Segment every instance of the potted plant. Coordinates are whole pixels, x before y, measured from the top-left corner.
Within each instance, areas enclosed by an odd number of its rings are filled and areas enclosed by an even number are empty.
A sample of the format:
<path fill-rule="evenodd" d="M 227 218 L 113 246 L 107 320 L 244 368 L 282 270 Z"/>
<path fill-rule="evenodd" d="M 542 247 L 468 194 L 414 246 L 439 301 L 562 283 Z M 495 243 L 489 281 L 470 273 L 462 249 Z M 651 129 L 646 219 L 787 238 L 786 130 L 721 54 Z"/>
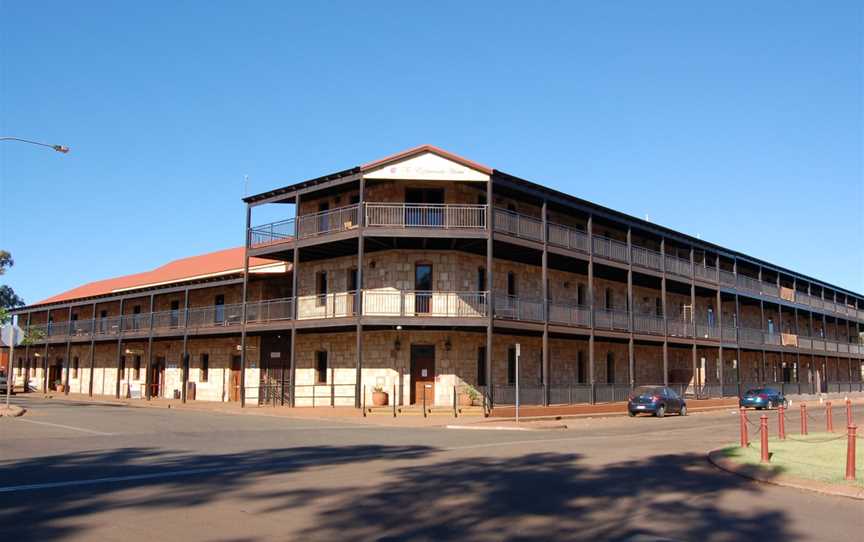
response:
<path fill-rule="evenodd" d="M 373 388 L 372 398 L 373 406 L 384 406 L 388 405 L 388 393 L 384 391 L 382 386 L 378 385 Z"/>
<path fill-rule="evenodd" d="M 471 386 L 466 386 L 463 391 L 463 392 L 459 397 L 459 406 L 471 406 L 475 404 L 478 400 L 480 396 L 476 389 Z"/>

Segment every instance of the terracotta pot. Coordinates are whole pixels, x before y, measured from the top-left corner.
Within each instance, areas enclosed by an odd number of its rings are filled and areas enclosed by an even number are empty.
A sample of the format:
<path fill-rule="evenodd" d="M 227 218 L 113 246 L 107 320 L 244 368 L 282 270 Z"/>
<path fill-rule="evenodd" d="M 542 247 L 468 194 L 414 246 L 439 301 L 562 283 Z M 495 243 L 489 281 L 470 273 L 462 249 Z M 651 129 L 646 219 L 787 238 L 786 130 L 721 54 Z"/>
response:
<path fill-rule="evenodd" d="M 471 406 L 473 405 L 473 401 L 471 397 L 467 394 L 463 394 L 459 396 L 458 401 L 459 406 Z"/>
<path fill-rule="evenodd" d="M 381 391 L 373 391 L 372 397 L 373 405 L 376 406 L 384 406 L 388 405 L 388 393 Z"/>
<path fill-rule="evenodd" d="M 64 386 L 63 384 L 59 384 L 55 386 L 58 392 L 64 392 Z"/>

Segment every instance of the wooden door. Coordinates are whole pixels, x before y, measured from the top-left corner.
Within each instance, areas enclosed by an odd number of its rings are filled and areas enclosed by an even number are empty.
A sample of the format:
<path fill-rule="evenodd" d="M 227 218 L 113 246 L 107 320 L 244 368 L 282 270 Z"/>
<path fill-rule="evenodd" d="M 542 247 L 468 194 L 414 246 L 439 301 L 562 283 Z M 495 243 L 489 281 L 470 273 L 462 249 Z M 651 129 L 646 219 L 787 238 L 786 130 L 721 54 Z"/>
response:
<path fill-rule="evenodd" d="M 231 364 L 231 370 L 229 386 L 229 401 L 238 402 L 240 401 L 241 386 L 241 356 L 233 356 Z"/>
<path fill-rule="evenodd" d="M 165 357 L 157 357 L 156 360 L 151 369 L 151 376 L 150 380 L 151 392 L 151 397 L 162 397 L 164 383 Z"/>
<path fill-rule="evenodd" d="M 410 365 L 412 386 L 410 400 L 412 404 L 423 404 L 425 395 L 425 402 L 427 406 L 431 406 L 434 402 L 435 362 L 435 350 L 434 346 L 428 345 L 412 345 Z"/>

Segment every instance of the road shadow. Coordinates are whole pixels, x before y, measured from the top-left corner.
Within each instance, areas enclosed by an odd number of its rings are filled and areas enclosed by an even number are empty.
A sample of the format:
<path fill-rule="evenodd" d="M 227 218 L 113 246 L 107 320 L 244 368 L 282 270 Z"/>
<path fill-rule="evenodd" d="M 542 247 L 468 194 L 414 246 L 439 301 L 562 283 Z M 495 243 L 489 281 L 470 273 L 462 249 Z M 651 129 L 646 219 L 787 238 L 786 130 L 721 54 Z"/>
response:
<path fill-rule="evenodd" d="M 761 538 L 767 531 L 784 540 L 796 538 L 787 527 L 788 515 L 777 506 L 772 510 L 738 510 L 718 504 L 720 497 L 734 498 L 734 492 L 760 493 L 760 486 L 713 469 L 701 454 L 666 455 L 596 467 L 585 465 L 577 454 L 540 453 L 511 458 L 484 457 L 441 461 L 426 465 L 391 469 L 387 480 L 374 487 L 361 487 L 258 495 L 266 502 L 276 501 L 271 511 L 277 511 L 280 497 L 289 508 L 301 498 L 306 504 L 316 500 L 328 503 L 319 510 L 316 527 L 296 536 L 301 539 L 384 540 L 740 540 Z"/>
<path fill-rule="evenodd" d="M 536 453 L 512 457 L 497 456 L 457 457 L 433 447 L 360 445 L 356 446 L 307 446 L 218 455 L 193 454 L 138 448 L 42 457 L 0 463 L 0 486 L 124 476 L 143 476 L 132 481 L 113 481 L 0 494 L 0 540 L 58 540 L 73 536 L 87 538 L 85 522 L 75 520 L 97 513 L 103 523 L 117 510 L 172 510 L 210 504 L 227 497 L 248 503 L 249 508 L 285 524 L 285 540 L 731 540 L 757 539 L 770 532 L 776 539 L 792 540 L 797 537 L 788 527 L 790 518 L 780 505 L 768 502 L 756 509 L 735 505 L 736 495 L 761 493 L 761 486 L 712 468 L 701 454 L 672 454 L 597 466 L 575 453 Z M 352 475 L 350 481 L 307 479 L 300 485 L 280 483 L 276 490 L 266 477 L 299 472 L 303 469 L 354 464 L 355 473 L 370 473 L 365 476 Z M 192 470 L 198 474 L 147 478 L 148 473 Z M 301 515 L 314 527 L 305 530 L 292 526 Z M 158 499 L 151 492 L 123 492 L 131 487 L 158 489 Z M 390 462 L 369 470 L 364 463 L 384 458 Z M 261 540 L 252 531 L 245 540 Z"/>
<path fill-rule="evenodd" d="M 195 454 L 142 447 L 38 457 L 11 461 L 0 461 L 0 540 L 58 540 L 74 535 L 81 536 L 83 530 L 68 520 L 119 509 L 173 509 L 204 504 L 259 483 L 268 476 L 294 473 L 304 469 L 386 458 L 393 461 L 421 458 L 435 450 L 424 446 L 353 445 L 349 446 L 302 446 L 218 455 Z M 116 495 L 132 487 L 159 488 L 159 498 L 132 498 Z M 8 491 L 9 487 L 45 485 L 49 487 L 33 487 L 23 491 Z M 66 481 L 73 482 L 68 485 L 54 485 Z"/>

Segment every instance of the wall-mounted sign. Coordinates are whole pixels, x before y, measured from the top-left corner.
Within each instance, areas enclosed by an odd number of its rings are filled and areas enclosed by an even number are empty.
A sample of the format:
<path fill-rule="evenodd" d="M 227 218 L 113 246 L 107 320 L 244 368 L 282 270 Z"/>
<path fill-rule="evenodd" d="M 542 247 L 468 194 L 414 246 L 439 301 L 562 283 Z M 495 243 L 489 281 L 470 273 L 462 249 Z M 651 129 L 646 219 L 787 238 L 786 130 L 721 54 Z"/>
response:
<path fill-rule="evenodd" d="M 277 359 L 281 358 L 281 352 L 271 352 L 270 354 L 270 358 L 273 359 Z"/>
<path fill-rule="evenodd" d="M 485 173 L 468 167 L 430 152 L 398 162 L 385 165 L 366 173 L 364 177 L 370 179 L 419 180 L 456 181 L 488 181 L 489 175 Z"/>

